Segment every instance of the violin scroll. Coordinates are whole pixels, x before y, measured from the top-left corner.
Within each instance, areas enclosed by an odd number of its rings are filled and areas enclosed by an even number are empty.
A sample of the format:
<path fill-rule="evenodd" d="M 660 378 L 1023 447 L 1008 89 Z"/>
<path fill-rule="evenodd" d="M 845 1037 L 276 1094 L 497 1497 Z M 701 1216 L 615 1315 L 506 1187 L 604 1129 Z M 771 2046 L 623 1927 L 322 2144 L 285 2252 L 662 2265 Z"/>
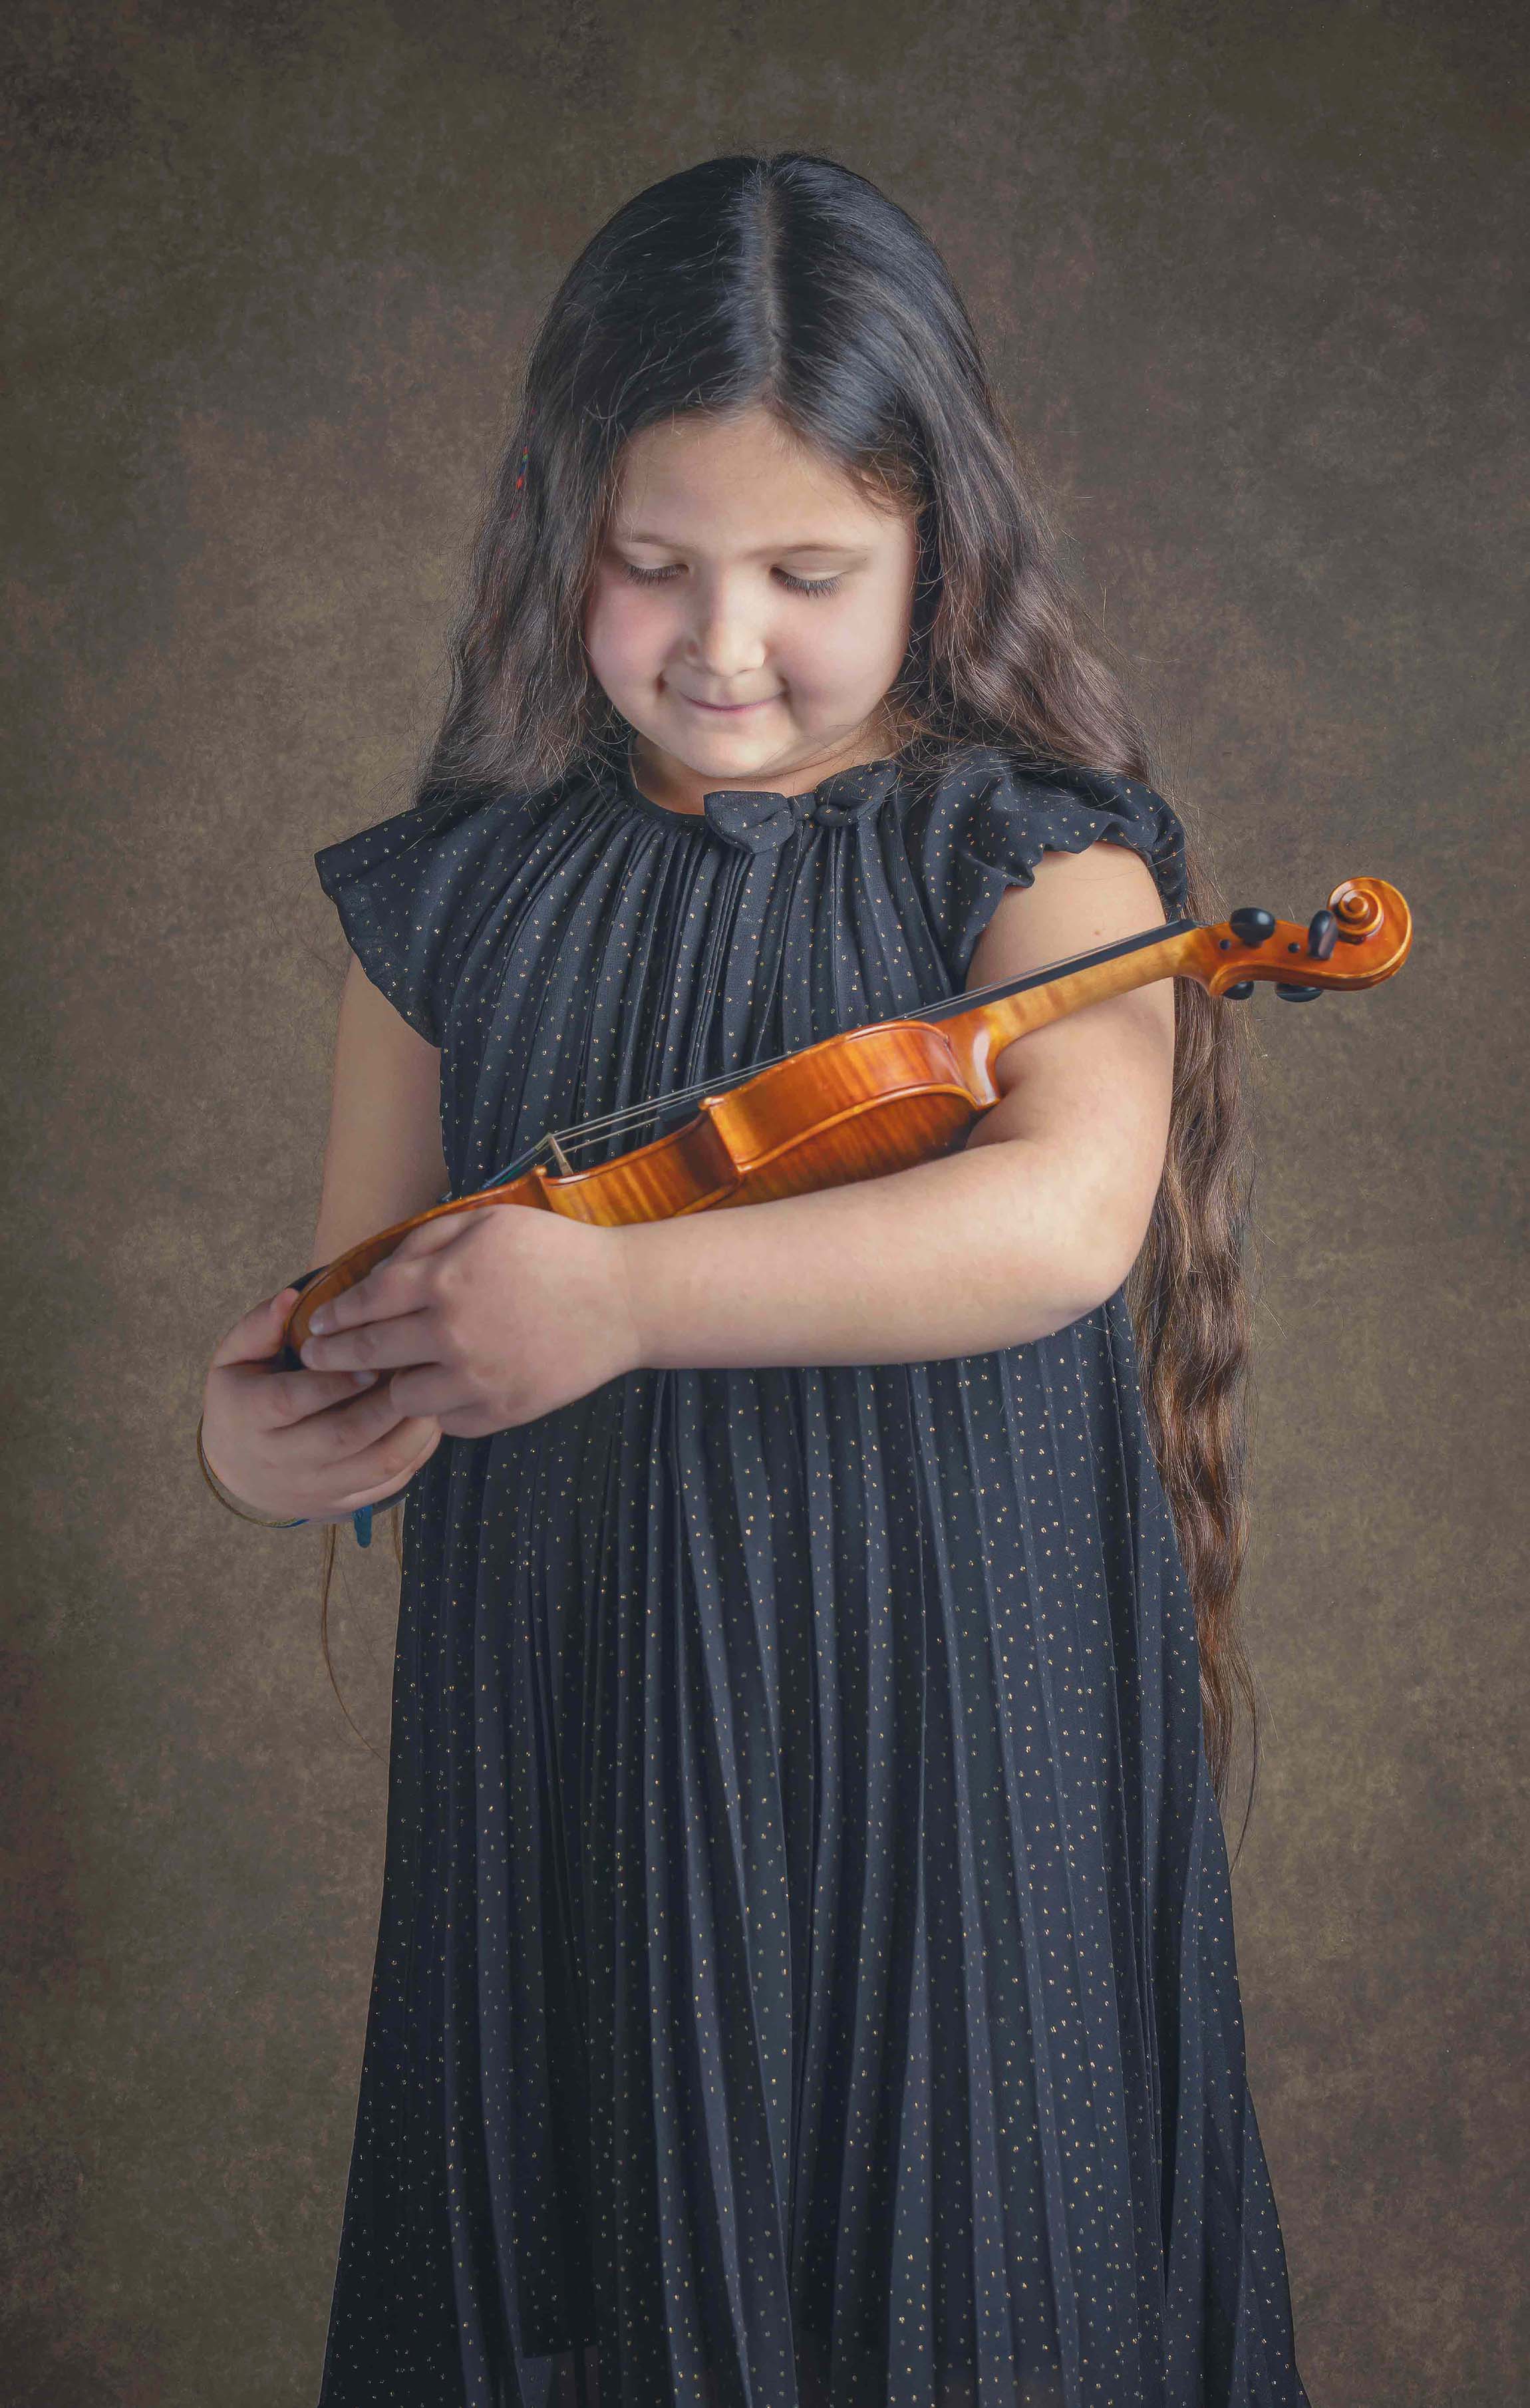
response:
<path fill-rule="evenodd" d="M 1263 910 L 1246 907 L 1199 931 L 1195 960 L 1185 968 L 1213 994 L 1233 1000 L 1245 1000 L 1257 982 L 1273 982 L 1283 1000 L 1310 1000 L 1327 989 L 1359 989 L 1379 983 L 1403 967 L 1411 944 L 1411 915 L 1404 896 L 1385 880 L 1363 877 L 1342 882 L 1307 924 L 1280 920 Z"/>

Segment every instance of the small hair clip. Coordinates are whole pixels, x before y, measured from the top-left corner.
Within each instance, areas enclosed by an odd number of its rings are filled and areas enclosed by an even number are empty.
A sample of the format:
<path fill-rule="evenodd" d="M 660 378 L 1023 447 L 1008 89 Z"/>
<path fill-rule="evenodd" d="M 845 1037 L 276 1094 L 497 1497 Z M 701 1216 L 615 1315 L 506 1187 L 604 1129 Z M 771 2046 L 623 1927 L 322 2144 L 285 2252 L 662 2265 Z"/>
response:
<path fill-rule="evenodd" d="M 530 431 L 536 421 L 536 408 L 534 404 L 528 406 L 526 416 L 528 437 L 521 452 L 518 474 L 515 479 L 514 491 L 517 495 L 522 494 L 525 486 L 531 445 Z M 521 505 L 517 502 L 512 504 L 511 516 L 517 512 Z"/>

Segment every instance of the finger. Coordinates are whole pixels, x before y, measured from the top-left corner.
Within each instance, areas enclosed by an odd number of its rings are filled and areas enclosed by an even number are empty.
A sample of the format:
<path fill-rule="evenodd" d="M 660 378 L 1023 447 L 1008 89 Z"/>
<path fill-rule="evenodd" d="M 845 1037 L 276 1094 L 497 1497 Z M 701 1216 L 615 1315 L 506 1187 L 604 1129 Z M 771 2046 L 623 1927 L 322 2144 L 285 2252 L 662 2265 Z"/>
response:
<path fill-rule="evenodd" d="M 306 1339 L 300 1353 L 305 1366 L 315 1370 L 393 1369 L 401 1367 L 431 1364 L 439 1359 L 439 1342 L 434 1313 L 417 1311 L 388 1318 L 370 1321 L 326 1335 Z"/>
<path fill-rule="evenodd" d="M 388 1385 L 394 1401 L 408 1412 L 440 1419 L 472 1406 L 478 1400 L 476 1392 L 460 1370 L 440 1363 L 411 1366 L 394 1370 Z"/>
<path fill-rule="evenodd" d="M 249 1405 L 253 1426 L 271 1431 L 293 1426 L 318 1413 L 355 1400 L 359 1393 L 376 1386 L 379 1374 L 376 1371 L 303 1369 L 292 1372 L 263 1372 L 239 1367 L 233 1375 L 250 1386 Z"/>
<path fill-rule="evenodd" d="M 210 1369 L 222 1369 L 234 1364 L 265 1360 L 280 1351 L 285 1326 L 300 1291 L 290 1285 L 247 1312 L 227 1333 L 212 1357 Z"/>
<path fill-rule="evenodd" d="M 316 1424 L 306 1444 L 314 1448 L 328 1485 L 337 1478 L 350 1478 L 358 1463 L 365 1468 L 379 1448 L 393 1450 L 416 1448 L 429 1440 L 438 1426 L 436 1417 L 408 1414 L 390 1407 L 386 1388 L 358 1403 L 355 1412 L 348 1408 Z"/>
<path fill-rule="evenodd" d="M 345 1465 L 345 1486 L 330 1510 L 348 1512 L 387 1497 L 406 1484 L 437 1449 L 442 1435 L 438 1425 L 432 1421 L 420 1425 L 405 1425 L 393 1438 Z M 406 1429 L 423 1430 L 424 1438 L 415 1437 L 406 1445 L 403 1440 Z"/>
<path fill-rule="evenodd" d="M 390 1450 L 389 1459 L 429 1441 L 438 1426 L 434 1417 L 409 1414 L 392 1402 L 386 1382 L 379 1382 L 370 1392 L 307 1420 L 301 1427 L 268 1440 L 274 1480 L 295 1490 L 317 1488 L 327 1497 L 333 1495 L 336 1483 L 359 1479 L 368 1465 L 380 1460 L 379 1450 Z"/>
<path fill-rule="evenodd" d="M 422 1265 L 420 1254 L 407 1253 L 408 1240 L 357 1283 L 322 1302 L 310 1317 L 308 1326 L 314 1334 L 323 1334 L 419 1309 Z M 425 1249 L 426 1259 L 440 1248 Z"/>
<path fill-rule="evenodd" d="M 422 1283 L 422 1273 L 435 1256 L 460 1241 L 479 1215 L 465 1208 L 412 1228 L 381 1263 L 354 1284 L 316 1307 L 307 1326 L 318 1335 L 366 1320 L 386 1317 L 417 1309 Z"/>
<path fill-rule="evenodd" d="M 463 1208 L 455 1211 L 442 1213 L 419 1225 L 408 1232 L 390 1259 L 411 1259 L 438 1251 L 442 1246 L 453 1242 L 475 1223 L 479 1208 Z"/>

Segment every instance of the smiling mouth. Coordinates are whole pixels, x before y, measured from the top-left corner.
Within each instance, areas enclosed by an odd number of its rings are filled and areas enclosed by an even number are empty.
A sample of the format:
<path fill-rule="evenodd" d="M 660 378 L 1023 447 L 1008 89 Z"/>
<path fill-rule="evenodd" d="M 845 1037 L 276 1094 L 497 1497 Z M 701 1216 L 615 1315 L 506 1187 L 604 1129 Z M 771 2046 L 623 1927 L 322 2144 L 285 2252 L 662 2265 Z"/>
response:
<path fill-rule="evenodd" d="M 694 708 L 720 715 L 733 715 L 764 707 L 767 703 L 780 698 L 777 696 L 765 697 L 753 702 L 732 704 L 717 704 L 704 701 L 681 693 L 679 697 Z"/>

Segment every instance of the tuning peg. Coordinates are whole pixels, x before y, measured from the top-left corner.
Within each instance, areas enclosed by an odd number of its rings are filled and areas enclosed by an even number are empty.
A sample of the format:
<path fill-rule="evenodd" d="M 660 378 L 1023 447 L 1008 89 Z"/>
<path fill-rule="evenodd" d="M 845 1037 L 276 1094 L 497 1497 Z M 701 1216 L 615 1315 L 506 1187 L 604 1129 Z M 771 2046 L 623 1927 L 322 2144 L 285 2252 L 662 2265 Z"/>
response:
<path fill-rule="evenodd" d="M 1237 938 L 1245 944 L 1256 948 L 1265 943 L 1274 932 L 1277 924 L 1274 914 L 1256 907 L 1241 907 L 1229 915 L 1228 924 Z"/>
<path fill-rule="evenodd" d="M 1309 924 L 1308 952 L 1310 956 L 1320 960 L 1326 960 L 1334 953 L 1338 930 L 1338 922 L 1332 910 L 1324 908 L 1315 912 Z"/>
<path fill-rule="evenodd" d="M 1321 986 L 1283 983 L 1276 983 L 1276 996 L 1281 999 L 1294 1002 L 1303 1002 L 1318 998 L 1324 992 Z"/>
<path fill-rule="evenodd" d="M 1245 981 L 1223 989 L 1223 999 L 1240 1001 L 1246 1000 L 1254 994 L 1254 981 Z"/>

